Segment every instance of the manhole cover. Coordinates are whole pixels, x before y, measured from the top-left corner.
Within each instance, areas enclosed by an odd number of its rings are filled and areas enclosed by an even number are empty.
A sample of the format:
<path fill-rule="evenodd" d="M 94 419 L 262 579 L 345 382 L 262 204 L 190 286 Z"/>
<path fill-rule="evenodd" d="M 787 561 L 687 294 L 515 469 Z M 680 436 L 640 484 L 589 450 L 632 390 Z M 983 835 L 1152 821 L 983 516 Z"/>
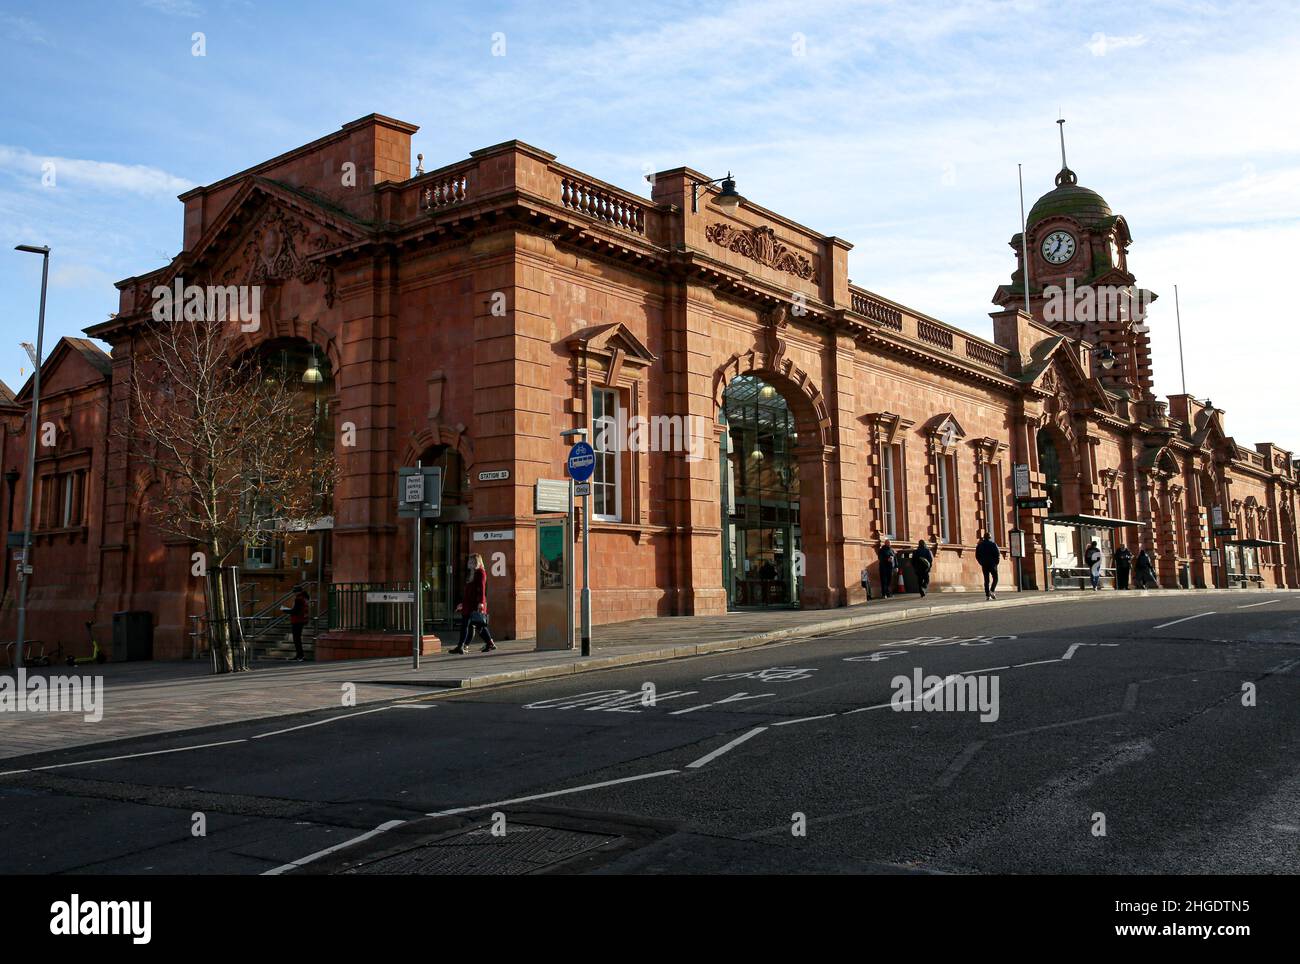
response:
<path fill-rule="evenodd" d="M 623 839 L 620 835 L 584 832 L 552 827 L 511 823 L 503 836 L 494 836 L 487 825 L 349 868 L 342 872 L 348 874 L 418 875 L 448 874 L 471 874 L 513 875 L 530 873 L 574 858 Z"/>

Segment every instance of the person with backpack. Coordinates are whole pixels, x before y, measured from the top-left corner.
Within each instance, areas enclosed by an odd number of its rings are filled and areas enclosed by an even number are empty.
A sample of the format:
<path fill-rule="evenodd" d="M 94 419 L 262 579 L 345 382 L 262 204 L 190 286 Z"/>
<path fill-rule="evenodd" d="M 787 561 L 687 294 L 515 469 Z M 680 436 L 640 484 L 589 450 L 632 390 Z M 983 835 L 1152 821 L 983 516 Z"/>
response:
<path fill-rule="evenodd" d="M 309 619 L 309 598 L 304 586 L 299 585 L 294 587 L 294 597 L 289 616 L 289 621 L 296 653 L 294 661 L 300 662 L 305 660 L 302 638 L 305 626 Z"/>
<path fill-rule="evenodd" d="M 485 644 L 480 652 L 487 653 L 497 649 L 488 626 L 486 590 L 486 572 L 481 555 L 475 552 L 468 557 L 468 577 L 464 588 L 462 601 L 457 608 L 462 613 L 463 619 L 462 631 L 459 645 L 451 650 L 451 654 L 465 654 L 476 629 Z"/>
<path fill-rule="evenodd" d="M 920 539 L 911 557 L 913 568 L 916 575 L 920 596 L 925 597 L 928 588 L 930 576 L 934 561 L 934 556 L 924 539 Z"/>
<path fill-rule="evenodd" d="M 982 568 L 986 600 L 996 600 L 995 592 L 998 584 L 998 566 L 1000 562 L 1000 550 L 988 531 L 985 531 L 976 546 L 976 559 Z"/>
<path fill-rule="evenodd" d="M 1135 566 L 1137 577 L 1137 587 L 1144 590 L 1149 580 L 1154 589 L 1157 585 L 1154 573 L 1154 561 L 1144 546 L 1140 550 L 1136 560 Z"/>
<path fill-rule="evenodd" d="M 882 590 L 882 598 L 891 598 L 893 593 L 894 579 L 896 568 L 896 555 L 887 537 L 882 543 L 877 552 Z"/>
<path fill-rule="evenodd" d="M 1095 540 L 1089 544 L 1084 556 L 1085 564 L 1088 568 L 1093 591 L 1098 591 L 1100 587 L 1102 557 L 1102 553 Z"/>

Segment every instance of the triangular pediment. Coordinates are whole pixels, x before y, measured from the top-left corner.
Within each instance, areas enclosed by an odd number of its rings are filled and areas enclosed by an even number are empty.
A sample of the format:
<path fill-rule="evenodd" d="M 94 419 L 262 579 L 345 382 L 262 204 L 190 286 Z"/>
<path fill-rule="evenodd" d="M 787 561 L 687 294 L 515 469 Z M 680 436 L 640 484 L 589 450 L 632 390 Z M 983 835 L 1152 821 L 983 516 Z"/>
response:
<path fill-rule="evenodd" d="M 111 357 L 90 339 L 62 337 L 44 359 L 41 368 L 41 393 L 42 403 L 47 398 L 64 391 L 73 390 L 111 378 Z M 32 380 L 30 376 L 11 401 L 18 405 L 30 405 L 31 400 Z"/>
<path fill-rule="evenodd" d="M 926 434 L 936 436 L 942 439 L 950 439 L 955 440 L 964 438 L 967 433 L 953 413 L 945 412 L 933 417 L 926 422 L 923 430 Z"/>
<path fill-rule="evenodd" d="M 1079 362 L 1076 352 L 1066 338 L 1056 340 L 1044 353 L 1031 382 L 1033 387 L 1054 397 L 1065 397 L 1070 399 L 1072 409 L 1076 400 L 1085 398 L 1091 408 L 1109 414 L 1116 412 L 1114 402 L 1099 380 L 1088 375 Z"/>
<path fill-rule="evenodd" d="M 644 343 L 621 322 L 582 329 L 570 336 L 566 343 L 570 350 L 608 358 L 621 351 L 625 365 L 646 366 L 657 359 Z"/>
<path fill-rule="evenodd" d="M 262 177 L 249 177 L 190 249 L 174 259 L 170 265 L 148 278 L 147 287 L 172 286 L 178 277 L 188 284 L 248 285 L 281 282 L 293 278 L 309 283 L 323 278 L 327 281 L 326 303 L 333 304 L 332 272 L 319 261 L 319 254 L 363 240 L 369 233 L 367 227 L 326 202 Z"/>

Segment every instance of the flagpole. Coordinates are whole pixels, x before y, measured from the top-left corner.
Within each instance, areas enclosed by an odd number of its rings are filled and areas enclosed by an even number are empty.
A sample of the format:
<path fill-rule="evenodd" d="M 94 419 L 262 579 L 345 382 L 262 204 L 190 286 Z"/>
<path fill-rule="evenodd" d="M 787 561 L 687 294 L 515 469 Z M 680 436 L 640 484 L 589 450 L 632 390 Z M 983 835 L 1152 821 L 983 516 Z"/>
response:
<path fill-rule="evenodd" d="M 1187 394 L 1184 362 L 1182 332 L 1181 329 L 1181 316 L 1179 302 L 1178 286 L 1174 284 L 1178 339 L 1180 362 L 1180 370 L 1182 381 L 1182 391 L 1185 396 Z"/>
<path fill-rule="evenodd" d="M 1026 314 L 1030 314 L 1029 283 L 1029 262 L 1027 250 L 1027 237 L 1025 220 L 1022 165 L 1018 163 L 1018 172 L 1022 245 L 1022 255 L 1025 309 Z"/>

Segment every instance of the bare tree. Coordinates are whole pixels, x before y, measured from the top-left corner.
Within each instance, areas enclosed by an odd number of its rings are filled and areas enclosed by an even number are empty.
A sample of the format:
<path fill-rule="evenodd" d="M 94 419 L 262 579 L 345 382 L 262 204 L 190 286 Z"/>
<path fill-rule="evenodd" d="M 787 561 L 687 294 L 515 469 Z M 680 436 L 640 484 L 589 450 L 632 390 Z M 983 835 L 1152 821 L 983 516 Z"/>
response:
<path fill-rule="evenodd" d="M 242 348 L 235 338 L 235 326 L 224 321 L 180 320 L 150 324 L 140 340 L 130 382 L 130 415 L 116 429 L 127 442 L 130 457 L 158 483 L 144 507 L 161 533 L 193 543 L 204 553 L 210 636 L 221 673 L 248 668 L 235 658 L 231 627 L 233 606 L 223 574 L 230 556 L 242 547 L 263 546 L 285 523 L 306 520 L 328 504 L 336 470 L 332 456 L 319 451 L 315 415 L 304 402 L 299 381 Z"/>

